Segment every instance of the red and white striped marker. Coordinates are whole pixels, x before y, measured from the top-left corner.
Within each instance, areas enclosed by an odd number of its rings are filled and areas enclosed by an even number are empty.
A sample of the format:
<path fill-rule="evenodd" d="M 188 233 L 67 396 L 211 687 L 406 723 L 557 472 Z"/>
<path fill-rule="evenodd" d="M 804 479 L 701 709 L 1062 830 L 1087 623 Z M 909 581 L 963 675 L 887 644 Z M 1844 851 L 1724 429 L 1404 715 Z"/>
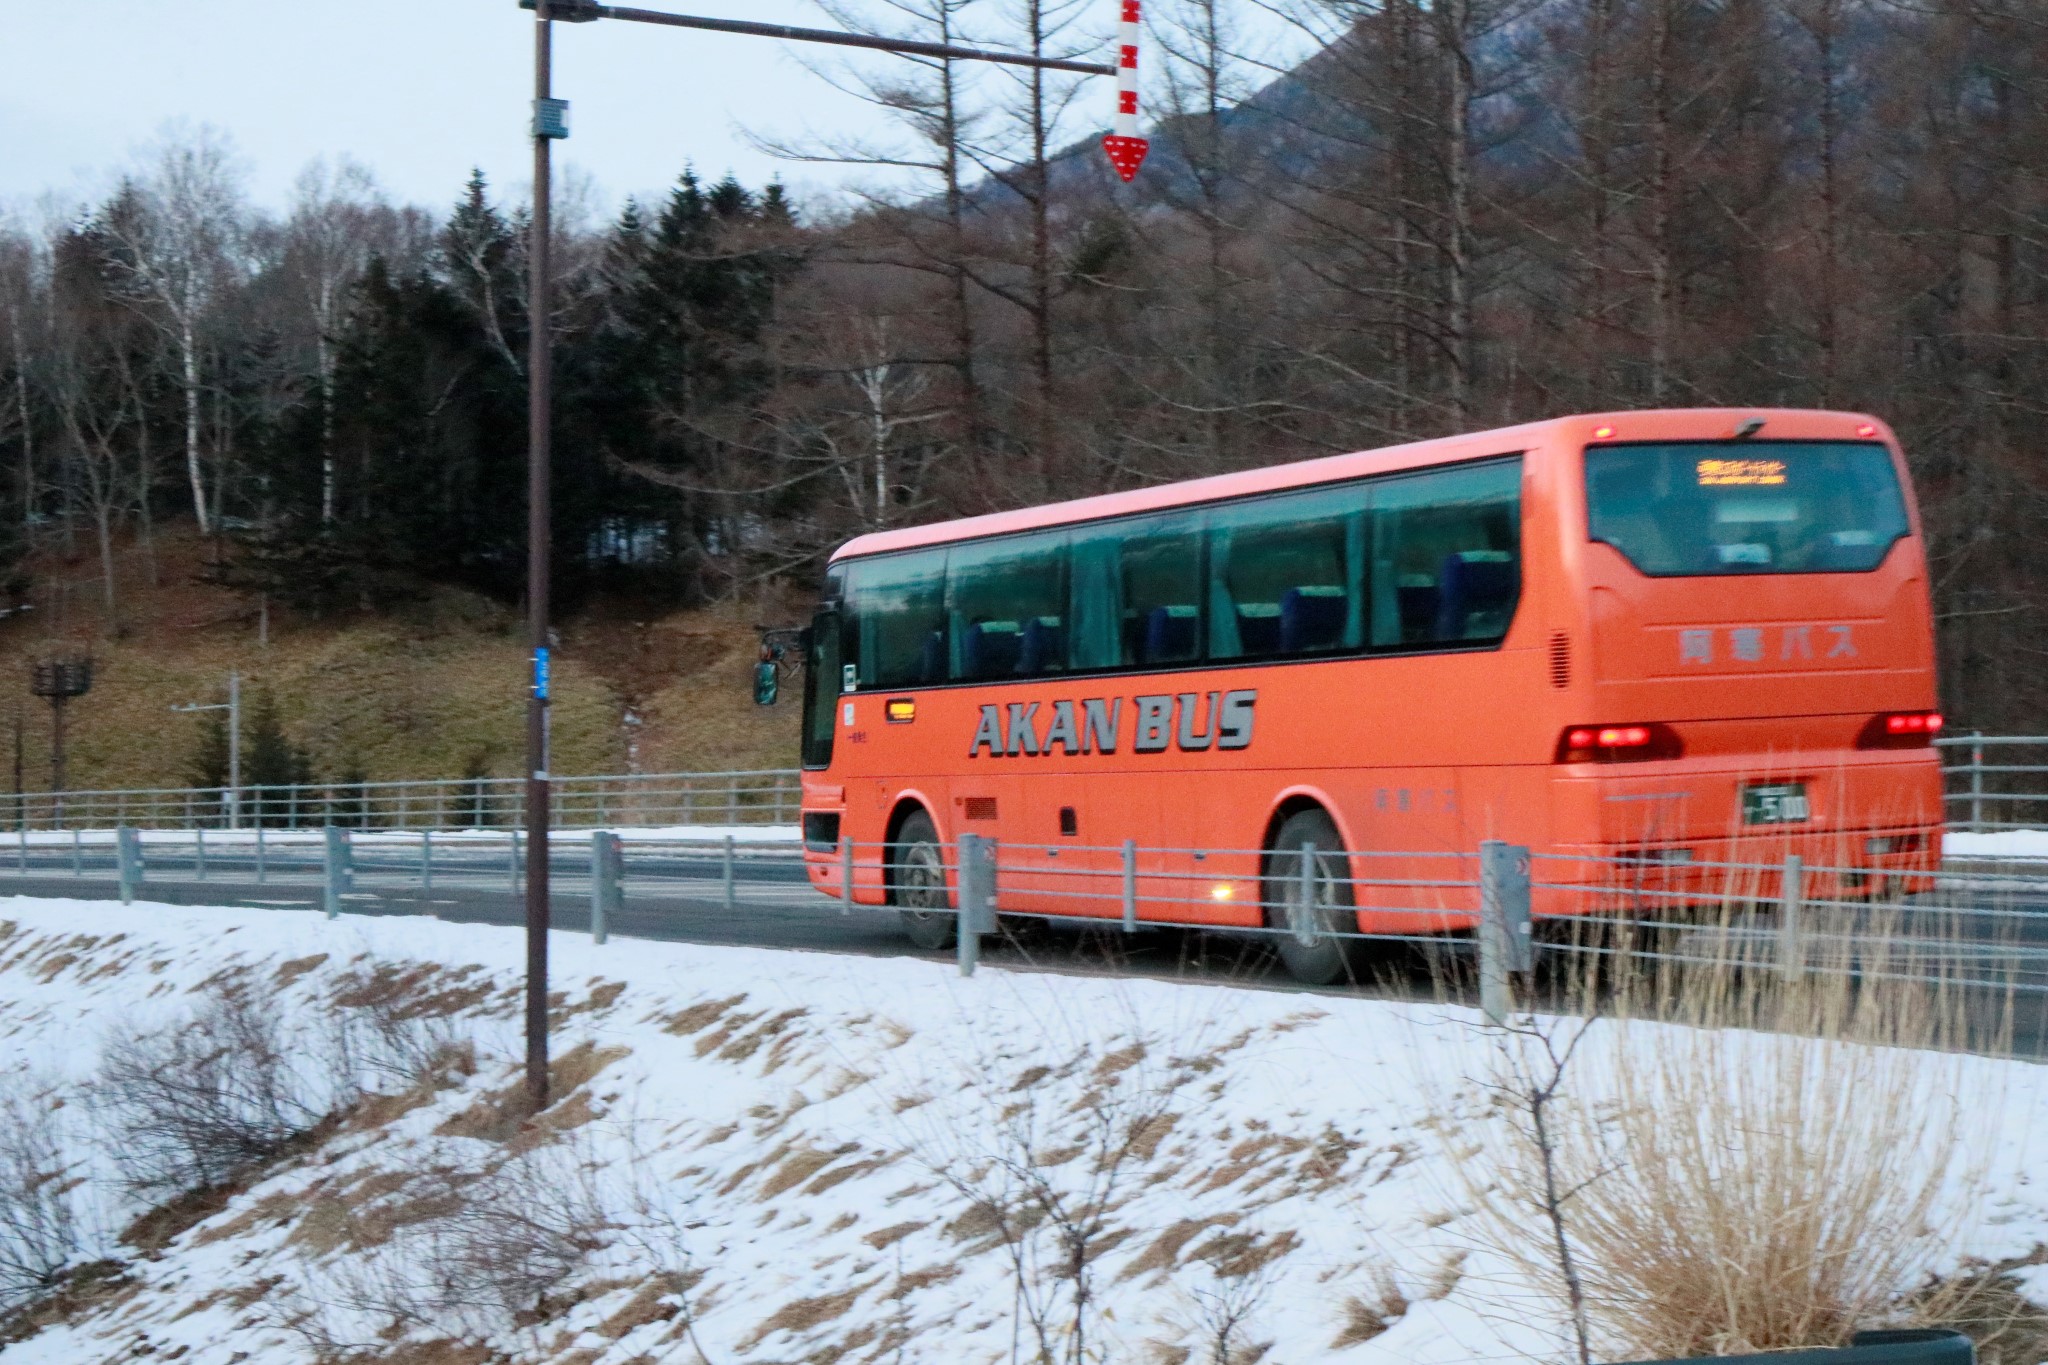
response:
<path fill-rule="evenodd" d="M 1138 56 L 1140 36 L 1141 0 L 1121 0 L 1122 14 L 1119 39 L 1118 85 L 1118 108 L 1113 133 L 1104 138 L 1104 147 L 1117 174 L 1126 183 L 1133 181 L 1149 152 L 1149 141 L 1139 134 Z"/>

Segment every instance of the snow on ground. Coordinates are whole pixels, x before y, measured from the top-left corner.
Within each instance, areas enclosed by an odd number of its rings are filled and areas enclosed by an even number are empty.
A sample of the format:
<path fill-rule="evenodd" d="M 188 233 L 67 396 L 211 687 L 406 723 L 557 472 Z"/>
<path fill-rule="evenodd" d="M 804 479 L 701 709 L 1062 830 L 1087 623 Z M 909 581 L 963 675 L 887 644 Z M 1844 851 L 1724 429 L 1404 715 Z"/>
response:
<path fill-rule="evenodd" d="M 1943 849 L 1945 858 L 1957 859 L 2048 860 L 2048 831 L 2032 830 L 2006 830 L 1980 833 L 1949 832 L 1944 837 Z"/>
<path fill-rule="evenodd" d="M 0 902 L 0 1067 L 86 1102 L 100 1044 L 116 1030 L 167 1031 L 194 1008 L 204 982 L 225 980 L 271 992 L 308 1058 L 322 1051 L 322 1003 L 374 976 L 477 1042 L 475 1073 L 366 1109 L 308 1157 L 278 1169 L 149 1258 L 113 1240 L 136 1210 L 104 1179 L 94 1185 L 100 1248 L 130 1261 L 129 1282 L 96 1311 L 5 1348 L 7 1365 L 178 1359 L 186 1365 L 309 1365 L 345 1345 L 390 1345 L 386 1321 L 422 1293 L 420 1267 L 450 1245 L 432 1210 L 490 1169 L 527 1171 L 522 1217 L 611 1208 L 575 1292 L 550 1300 L 546 1322 L 472 1303 L 462 1321 L 511 1360 L 596 1365 L 659 1361 L 1011 1361 L 1034 1303 L 1063 1283 L 1020 1261 L 1058 1255 L 1046 1224 L 1006 1241 L 982 1199 L 1011 1179 L 1043 1179 L 1073 1206 L 1106 1178 L 1089 1136 L 1142 1120 L 1097 1234 L 1098 1360 L 1188 1360 L 1221 1298 L 1250 1284 L 1246 1339 L 1271 1343 L 1267 1365 L 1528 1362 L 1560 1358 L 1560 1318 L 1527 1276 L 1476 1232 L 1469 1194 L 1444 1154 L 1467 1139 L 1491 1046 L 1472 1013 L 1453 1007 L 983 968 L 973 980 L 921 961 L 555 936 L 557 1101 L 536 1129 L 505 1121 L 499 1102 L 516 1084 L 523 939 L 518 930 L 426 920 L 12 898 Z M 1961 1251 L 1988 1258 L 2022 1255 L 2048 1236 L 2048 1192 L 2023 1178 L 2048 1152 L 2048 1071 L 2020 1064 L 1949 1060 L 2004 1097 L 1987 1152 L 2007 1177 Z M 1368 1340 L 1353 1299 L 1392 1318 Z M 451 1329 L 419 1319 L 414 1338 Z M 116 1153 L 88 1159 L 104 1178 Z"/>

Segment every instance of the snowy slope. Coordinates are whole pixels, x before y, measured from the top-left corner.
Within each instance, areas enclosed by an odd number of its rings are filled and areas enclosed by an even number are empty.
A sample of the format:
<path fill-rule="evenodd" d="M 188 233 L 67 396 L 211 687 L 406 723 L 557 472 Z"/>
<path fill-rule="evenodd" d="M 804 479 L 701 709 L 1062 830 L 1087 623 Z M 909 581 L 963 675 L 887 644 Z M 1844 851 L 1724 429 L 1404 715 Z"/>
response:
<path fill-rule="evenodd" d="M 554 936 L 560 1079 L 547 1142 L 496 1119 L 490 1096 L 514 1083 L 523 941 L 517 931 L 427 920 L 17 899 L 0 902 L 0 1028 L 8 1070 L 87 1102 L 99 1040 L 116 1026 L 171 1026 L 192 1008 L 197 986 L 224 973 L 277 992 L 278 1010 L 317 1052 L 321 1011 L 347 974 L 396 973 L 478 1044 L 482 1065 L 450 1088 L 363 1116 L 146 1260 L 112 1240 L 135 1210 L 112 1188 L 110 1153 L 91 1154 L 100 1248 L 132 1261 L 129 1284 L 98 1310 L 0 1351 L 8 1365 L 175 1359 L 188 1365 L 312 1362 L 343 1347 L 390 1346 L 392 1303 L 446 1243 L 424 1213 L 456 1181 L 524 1171 L 526 1201 L 606 1212 L 574 1291 L 549 1302 L 543 1323 L 489 1302 L 401 1327 L 406 1340 L 469 1333 L 516 1360 L 608 1365 L 655 1361 L 1009 1361 L 1037 1303 L 1062 1312 L 1061 1280 L 1017 1271 L 1017 1256 L 1056 1257 L 1055 1238 L 1034 1234 L 1006 1243 L 976 1200 L 1025 1174 L 1102 1213 L 1091 1331 L 1105 1360 L 1194 1360 L 1224 1298 L 1244 1297 L 1244 1340 L 1272 1344 L 1266 1362 L 1472 1362 L 1558 1359 L 1560 1320 L 1537 1285 L 1479 1236 L 1445 1148 L 1466 1141 L 1490 1045 L 1466 1010 L 1258 990 L 983 970 L 974 980 L 925 962 Z M 2024 1177 L 2048 1156 L 2048 1086 L 2039 1067 L 1963 1062 L 2004 1109 L 1985 1134 L 1999 1189 L 1959 1250 L 1987 1258 L 2022 1255 L 2048 1235 L 2048 1193 Z M 1135 1115 L 1145 1130 L 1107 1188 L 1092 1138 Z M 1355 1325 L 1366 1308 L 1393 1320 L 1369 1341 Z"/>

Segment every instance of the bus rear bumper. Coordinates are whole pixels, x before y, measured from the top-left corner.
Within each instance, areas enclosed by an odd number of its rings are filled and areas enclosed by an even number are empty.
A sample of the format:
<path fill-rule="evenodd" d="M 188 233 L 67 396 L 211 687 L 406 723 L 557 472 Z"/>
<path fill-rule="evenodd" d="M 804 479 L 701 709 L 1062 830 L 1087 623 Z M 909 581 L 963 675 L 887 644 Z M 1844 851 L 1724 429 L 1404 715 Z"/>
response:
<path fill-rule="evenodd" d="M 1659 909 L 1692 910 L 1703 905 L 1779 902 L 1793 891 L 1804 901 L 1885 899 L 1932 890 L 1941 863 L 1942 826 L 1936 823 L 1851 829 L 1777 830 L 1770 834 L 1675 840 L 1663 843 L 1561 845 L 1536 855 L 1532 862 L 1532 911 L 1539 916 L 1618 914 L 1654 919 Z"/>

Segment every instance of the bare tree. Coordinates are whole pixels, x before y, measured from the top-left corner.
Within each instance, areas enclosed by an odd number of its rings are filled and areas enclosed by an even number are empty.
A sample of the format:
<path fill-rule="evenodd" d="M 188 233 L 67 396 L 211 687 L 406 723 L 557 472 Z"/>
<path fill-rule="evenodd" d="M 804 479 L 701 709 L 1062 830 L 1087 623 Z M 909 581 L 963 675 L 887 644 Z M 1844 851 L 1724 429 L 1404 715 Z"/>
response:
<path fill-rule="evenodd" d="M 336 359 L 335 342 L 349 288 L 360 278 L 372 255 L 389 242 L 389 212 L 369 170 L 346 158 L 333 166 L 320 159 L 306 166 L 297 180 L 291 215 L 283 226 L 281 268 L 293 281 L 310 330 L 321 411 L 321 525 L 331 525 L 335 518 L 336 480 L 333 398 Z"/>
<path fill-rule="evenodd" d="M 812 66 L 820 76 L 884 112 L 909 135 L 907 141 L 837 135 L 799 140 L 756 136 L 758 146 L 791 160 L 864 167 L 915 175 L 920 182 L 907 195 L 898 187 L 860 192 L 870 212 L 847 235 L 840 255 L 846 259 L 882 262 L 922 275 L 937 275 L 944 290 L 943 340 L 932 354 L 953 372 L 956 392 L 951 397 L 963 449 L 976 453 L 984 447 L 987 422 L 979 373 L 981 339 L 975 304 L 984 287 L 970 231 L 967 176 L 973 169 L 967 150 L 985 123 L 970 65 L 947 57 L 897 56 L 881 69 Z M 988 9 L 987 0 L 876 0 L 872 6 L 841 0 L 815 0 L 819 8 L 847 31 L 953 45 L 969 38 L 968 14 Z"/>
<path fill-rule="evenodd" d="M 31 382 L 33 318 L 40 289 L 41 262 L 37 245 L 28 235 L 10 230 L 0 233 L 0 313 L 4 313 L 11 382 L 0 404 L 0 433 L 11 434 L 20 451 L 19 476 L 20 513 L 24 529 L 32 528 L 35 511 L 35 412 L 31 400 Z"/>
<path fill-rule="evenodd" d="M 172 351 L 183 401 L 185 459 L 196 522 L 203 535 L 215 525 L 201 453 L 202 403 L 205 387 L 206 328 L 241 269 L 240 251 L 247 225 L 240 168 L 226 140 L 209 128 L 193 133 L 166 131 L 131 184 L 138 211 L 112 221 L 108 231 L 115 247 L 109 259 L 120 280 L 122 296 L 156 327 Z"/>

